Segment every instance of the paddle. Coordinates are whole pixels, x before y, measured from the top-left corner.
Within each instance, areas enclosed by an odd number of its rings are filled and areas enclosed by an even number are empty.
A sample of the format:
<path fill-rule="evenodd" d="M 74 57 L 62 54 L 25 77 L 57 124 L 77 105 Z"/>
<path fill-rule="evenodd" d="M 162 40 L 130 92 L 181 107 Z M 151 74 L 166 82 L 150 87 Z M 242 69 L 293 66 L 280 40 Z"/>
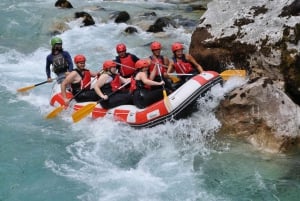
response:
<path fill-rule="evenodd" d="M 55 118 L 58 114 L 62 112 L 62 111 L 65 107 L 65 105 L 62 105 L 54 109 L 49 113 L 48 114 L 45 118 L 48 119 Z M 82 89 L 78 92 L 71 98 L 69 102 L 70 102 L 76 98 L 81 92 L 83 92 L 86 87 L 90 85 L 90 83 L 91 83 L 97 78 L 93 78 L 93 80 L 86 84 L 83 89 Z"/>
<path fill-rule="evenodd" d="M 162 86 L 163 88 L 163 92 L 164 102 L 169 112 L 170 111 L 172 110 L 172 107 L 166 91 L 164 83 Z M 159 75 L 161 79 L 162 82 L 163 80 L 162 74 L 160 69 L 159 64 L 155 64 L 158 70 Z"/>
<path fill-rule="evenodd" d="M 91 103 L 84 106 L 78 110 L 73 113 L 72 116 L 73 122 L 75 123 L 79 121 L 91 113 L 97 105 L 97 104 L 101 103 L 104 99 L 100 99 L 100 100 L 94 103 Z M 109 94 L 108 93 L 108 98 L 109 97 L 114 94 L 118 91 L 123 88 L 128 84 L 130 83 L 130 81 L 125 83 L 121 86 L 115 91 Z"/>
<path fill-rule="evenodd" d="M 17 89 L 18 92 L 25 92 L 36 87 L 37 86 L 44 85 L 42 84 L 50 83 L 50 81 L 46 80 L 48 81 L 44 81 L 33 85 L 21 88 Z M 53 80 L 52 78 L 51 82 Z"/>
<path fill-rule="evenodd" d="M 220 74 L 222 78 L 222 79 L 227 80 L 231 77 L 244 77 L 242 78 L 246 77 L 246 70 L 241 70 L 233 69 L 229 69 L 231 70 L 226 70 L 224 71 Z"/>
<path fill-rule="evenodd" d="M 221 75 L 222 79 L 227 80 L 231 77 L 237 76 L 238 77 L 245 77 L 246 75 L 246 71 L 244 70 L 240 70 L 233 69 L 229 70 L 226 70 L 221 73 L 220 72 L 220 77 Z M 191 76 L 194 74 L 183 74 L 179 73 L 181 74 L 173 73 L 168 73 L 168 75 L 179 76 Z"/>

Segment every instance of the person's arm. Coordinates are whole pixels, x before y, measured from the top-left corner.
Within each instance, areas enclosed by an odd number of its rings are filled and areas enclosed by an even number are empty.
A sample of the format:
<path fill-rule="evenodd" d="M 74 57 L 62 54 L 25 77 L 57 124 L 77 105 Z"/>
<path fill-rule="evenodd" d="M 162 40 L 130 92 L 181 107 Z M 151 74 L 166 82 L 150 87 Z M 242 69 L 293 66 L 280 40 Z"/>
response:
<path fill-rule="evenodd" d="M 108 75 L 106 74 L 102 74 L 97 81 L 94 87 L 94 89 L 98 96 L 103 99 L 106 100 L 108 99 L 108 96 L 103 93 L 100 88 L 104 85 L 108 77 Z"/>
<path fill-rule="evenodd" d="M 200 73 L 202 73 L 204 71 L 201 65 L 197 63 L 193 56 L 189 54 L 186 54 L 186 57 L 187 61 L 188 61 L 194 65 L 199 72 Z"/>
<path fill-rule="evenodd" d="M 91 77 L 95 77 L 101 74 L 99 73 L 101 72 L 94 72 L 89 70 L 91 75 Z"/>
<path fill-rule="evenodd" d="M 158 82 L 148 79 L 146 73 L 144 72 L 140 72 L 140 78 L 145 85 L 156 86 L 160 86 L 164 84 L 164 81 Z"/>
<path fill-rule="evenodd" d="M 173 72 L 174 70 L 174 62 L 171 60 L 170 59 L 167 71 L 168 74 Z"/>
<path fill-rule="evenodd" d="M 52 55 L 48 55 L 46 59 L 46 71 L 47 79 L 50 83 L 52 81 L 51 77 L 51 73 L 50 66 L 52 62 L 51 63 L 51 59 Z"/>
<path fill-rule="evenodd" d="M 64 100 L 66 106 L 67 105 L 69 104 L 69 101 L 66 94 L 66 90 L 68 85 L 72 83 L 75 78 L 77 74 L 77 72 L 73 71 L 63 80 L 63 82 L 61 84 L 61 94 Z"/>
<path fill-rule="evenodd" d="M 165 78 L 169 78 L 169 75 L 167 73 L 168 67 L 170 62 L 168 57 L 167 56 L 163 56 L 163 61 L 165 63 L 161 66 L 166 69 L 163 74 L 163 75 Z"/>
<path fill-rule="evenodd" d="M 120 79 L 122 84 L 127 83 L 131 81 L 131 80 L 130 76 L 129 78 L 125 78 L 121 76 L 120 75 Z"/>

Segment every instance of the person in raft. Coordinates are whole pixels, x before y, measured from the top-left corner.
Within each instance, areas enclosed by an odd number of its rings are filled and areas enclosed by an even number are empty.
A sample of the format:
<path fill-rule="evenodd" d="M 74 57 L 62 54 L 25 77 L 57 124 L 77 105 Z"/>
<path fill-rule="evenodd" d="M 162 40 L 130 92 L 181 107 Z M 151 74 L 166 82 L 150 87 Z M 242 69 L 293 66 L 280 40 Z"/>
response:
<path fill-rule="evenodd" d="M 162 47 L 161 43 L 155 41 L 151 43 L 150 48 L 152 52 L 152 54 L 149 58 L 150 68 L 149 66 L 150 74 L 154 69 L 155 68 L 159 68 L 161 75 L 160 74 L 158 71 L 158 69 L 156 69 L 156 73 L 154 78 L 153 80 L 158 82 L 162 80 L 165 82 L 165 86 L 166 88 L 169 92 L 173 90 L 171 82 L 169 81 L 169 77 L 167 73 L 167 69 L 169 64 L 169 60 L 167 56 L 161 55 L 161 51 Z M 161 86 L 153 86 L 150 88 L 154 89 L 161 88 Z"/>
<path fill-rule="evenodd" d="M 103 63 L 103 72 L 98 79 L 94 87 L 94 89 L 98 96 L 102 99 L 100 103 L 103 108 L 108 109 L 116 107 L 120 105 L 125 105 L 132 104 L 132 97 L 130 93 L 120 90 L 121 86 L 125 86 L 125 85 L 130 83 L 130 78 L 125 78 L 121 76 L 118 72 L 117 68 L 117 64 L 113 61 L 112 60 L 108 60 Z"/>
<path fill-rule="evenodd" d="M 63 50 L 62 45 L 62 39 L 58 37 L 55 37 L 51 39 L 51 44 L 52 48 L 51 53 L 47 56 L 46 61 L 46 71 L 47 79 L 50 83 L 52 81 L 51 76 L 51 72 L 50 67 L 52 64 L 52 70 L 57 76 L 57 80 L 55 81 L 60 84 L 65 79 L 66 75 L 67 74 L 73 70 L 73 64 L 72 59 L 69 53 L 69 52 Z"/>
<path fill-rule="evenodd" d="M 164 81 L 156 82 L 158 81 L 153 81 L 153 79 L 156 73 L 156 68 L 154 68 L 149 77 L 149 72 L 150 62 L 146 59 L 142 59 L 137 61 L 135 65 L 136 71 L 132 78 L 131 79 L 130 91 L 133 95 L 133 102 L 137 107 L 141 109 L 146 107 L 162 99 L 163 97 L 163 88 L 151 90 L 151 86 L 161 86 L 165 84 Z"/>
<path fill-rule="evenodd" d="M 174 69 L 177 75 L 180 76 L 181 82 L 181 84 L 185 83 L 186 81 L 195 75 L 203 72 L 204 71 L 201 65 L 197 63 L 193 56 L 187 53 L 183 53 L 184 48 L 182 44 L 177 42 L 172 44 L 171 49 L 173 53 L 173 57 L 170 61 L 167 72 L 169 74 L 174 72 Z M 191 74 L 193 75 L 182 76 L 179 74 Z"/>
<path fill-rule="evenodd" d="M 99 98 L 93 89 L 91 89 L 91 77 L 96 77 L 98 74 L 89 70 L 85 68 L 86 59 L 84 55 L 79 54 L 74 57 L 74 62 L 76 65 L 76 69 L 75 69 L 70 73 L 67 76 L 63 81 L 61 85 L 61 93 L 64 100 L 66 106 L 69 105 L 70 100 L 67 98 L 66 93 L 68 86 L 70 86 L 75 100 L 78 102 L 95 101 L 99 100 Z"/>
<path fill-rule="evenodd" d="M 137 56 L 131 53 L 127 52 L 127 49 L 125 44 L 121 43 L 116 45 L 116 51 L 118 55 L 118 56 L 115 57 L 115 60 L 117 65 L 117 69 L 118 69 L 121 76 L 125 78 L 128 78 L 132 76 L 135 71 L 135 64 L 139 59 Z"/>

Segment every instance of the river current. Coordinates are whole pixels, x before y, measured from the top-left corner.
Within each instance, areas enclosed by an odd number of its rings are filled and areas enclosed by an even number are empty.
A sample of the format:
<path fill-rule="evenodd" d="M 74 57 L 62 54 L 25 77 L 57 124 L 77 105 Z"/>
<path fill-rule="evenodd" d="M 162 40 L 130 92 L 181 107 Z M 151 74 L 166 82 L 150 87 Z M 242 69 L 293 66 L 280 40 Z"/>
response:
<path fill-rule="evenodd" d="M 136 22 L 139 14 L 155 10 L 159 16 L 168 16 L 181 15 L 187 19 L 198 20 L 202 13 L 192 12 L 182 4 L 165 3 L 158 0 L 112 1 L 89 0 L 85 1 L 76 0 L 70 1 L 75 9 L 67 10 L 55 8 L 53 0 L 1 0 L 0 5 L 0 96 L 0 201 L 51 201 L 55 200 L 68 201 L 80 200 L 85 201 L 182 201 L 277 200 L 288 201 L 299 200 L 300 181 L 300 153 L 286 154 L 272 154 L 263 153 L 244 142 L 228 137 L 220 137 L 215 134 L 221 125 L 214 115 L 214 111 L 221 99 L 231 90 L 243 84 L 246 80 L 235 78 L 231 79 L 222 86 L 214 86 L 208 94 L 198 100 L 198 110 L 188 118 L 146 129 L 135 129 L 107 118 L 92 120 L 87 118 L 76 124 L 72 123 L 70 111 L 65 111 L 57 118 L 49 121 L 43 117 L 53 109 L 48 103 L 52 87 L 51 83 L 36 87 L 25 94 L 16 93 L 18 88 L 41 82 L 46 79 L 45 66 L 46 57 L 50 50 L 51 28 L 55 23 L 67 21 L 69 29 L 58 36 L 63 39 L 63 47 L 73 56 L 80 53 L 86 55 L 88 68 L 96 71 L 101 68 L 103 60 L 115 58 L 115 45 L 120 42 L 126 43 L 128 51 L 142 58 L 150 55 L 149 42 L 156 40 L 162 42 L 164 54 L 171 57 L 170 46 L 175 40 L 184 43 L 187 51 L 190 41 L 192 28 L 181 27 L 177 28 L 168 27 L 164 34 L 147 33 L 138 27 L 138 34 L 127 35 L 122 32 L 128 25 L 123 23 L 117 24 L 108 17 L 116 10 L 126 10 Z M 95 17 L 96 26 L 80 27 L 79 20 L 69 20 L 76 11 L 85 11 Z M 94 10 L 98 6 L 106 10 Z"/>

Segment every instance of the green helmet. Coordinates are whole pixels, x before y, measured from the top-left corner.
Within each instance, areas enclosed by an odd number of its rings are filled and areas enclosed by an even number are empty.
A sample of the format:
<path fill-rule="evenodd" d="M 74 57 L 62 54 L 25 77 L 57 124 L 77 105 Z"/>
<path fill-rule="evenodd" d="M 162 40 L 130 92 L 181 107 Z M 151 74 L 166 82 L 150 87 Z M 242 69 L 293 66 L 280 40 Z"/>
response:
<path fill-rule="evenodd" d="M 62 39 L 58 37 L 55 37 L 51 39 L 51 44 L 52 48 L 55 44 L 62 44 Z"/>

